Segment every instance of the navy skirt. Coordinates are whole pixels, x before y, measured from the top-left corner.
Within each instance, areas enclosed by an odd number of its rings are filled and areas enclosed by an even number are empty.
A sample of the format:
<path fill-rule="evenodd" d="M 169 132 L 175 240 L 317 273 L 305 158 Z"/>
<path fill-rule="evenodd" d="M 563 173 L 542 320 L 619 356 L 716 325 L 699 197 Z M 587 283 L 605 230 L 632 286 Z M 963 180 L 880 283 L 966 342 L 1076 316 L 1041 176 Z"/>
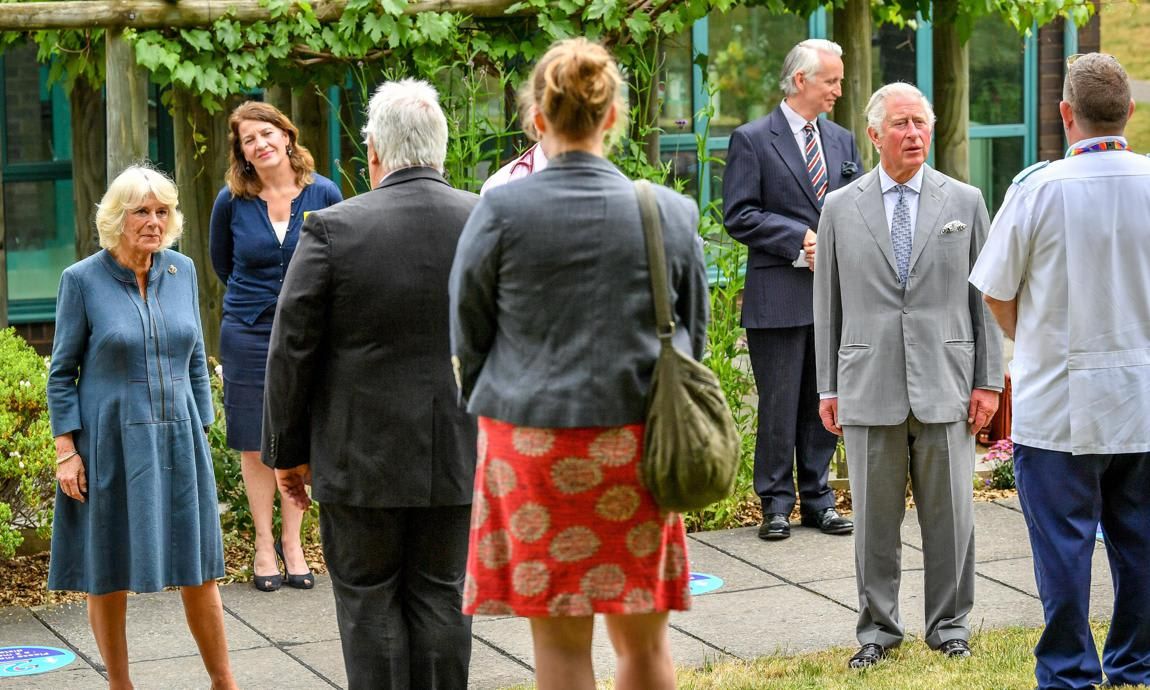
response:
<path fill-rule="evenodd" d="M 227 443 L 230 448 L 241 451 L 259 451 L 261 447 L 263 398 L 267 356 L 275 309 L 270 308 L 252 326 L 229 314 L 224 314 L 221 326 L 220 349 L 223 368 L 224 388 L 224 401 L 227 429 Z"/>

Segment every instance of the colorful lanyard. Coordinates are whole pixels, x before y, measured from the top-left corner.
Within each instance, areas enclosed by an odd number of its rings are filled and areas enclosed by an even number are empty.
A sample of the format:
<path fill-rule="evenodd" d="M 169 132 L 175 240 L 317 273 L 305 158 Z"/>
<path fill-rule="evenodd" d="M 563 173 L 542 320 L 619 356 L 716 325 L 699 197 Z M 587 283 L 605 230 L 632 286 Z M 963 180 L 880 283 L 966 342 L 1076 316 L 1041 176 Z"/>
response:
<path fill-rule="evenodd" d="M 1126 142 L 1118 140 L 1105 140 L 1086 146 L 1070 148 L 1066 155 L 1069 157 L 1089 153 L 1105 151 L 1117 151 L 1130 150 L 1129 146 Z"/>

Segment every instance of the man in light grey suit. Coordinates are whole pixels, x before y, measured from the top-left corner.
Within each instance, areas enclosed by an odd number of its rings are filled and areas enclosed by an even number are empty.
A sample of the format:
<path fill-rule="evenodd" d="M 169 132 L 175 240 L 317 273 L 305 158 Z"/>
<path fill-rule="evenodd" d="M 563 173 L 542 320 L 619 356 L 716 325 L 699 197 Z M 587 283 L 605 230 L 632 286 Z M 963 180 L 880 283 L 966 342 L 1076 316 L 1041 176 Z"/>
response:
<path fill-rule="evenodd" d="M 914 86 L 898 83 L 881 87 L 867 105 L 868 135 L 880 155 L 880 165 L 863 177 L 828 196 L 818 227 L 819 249 L 814 278 L 814 318 L 820 411 L 826 429 L 845 438 L 855 520 L 855 559 L 860 611 L 856 632 L 861 648 L 849 662 L 856 669 L 874 665 L 903 640 L 904 630 L 898 604 L 902 520 L 909 476 L 921 524 L 925 573 L 926 643 L 949 657 L 969 657 L 967 617 L 974 597 L 974 542 L 972 488 L 975 435 L 995 413 L 1002 384 L 1001 335 L 967 278 L 985 239 L 990 220 L 980 190 L 943 175 L 925 164 L 935 118 L 929 102 Z"/>

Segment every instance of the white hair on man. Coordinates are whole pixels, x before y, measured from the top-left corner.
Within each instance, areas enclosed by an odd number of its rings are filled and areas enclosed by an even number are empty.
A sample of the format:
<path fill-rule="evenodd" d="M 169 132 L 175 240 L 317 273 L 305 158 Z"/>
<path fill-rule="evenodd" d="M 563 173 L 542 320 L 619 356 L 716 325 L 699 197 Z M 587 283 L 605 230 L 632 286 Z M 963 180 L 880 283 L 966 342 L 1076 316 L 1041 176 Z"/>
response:
<path fill-rule="evenodd" d="M 365 139 L 365 144 L 373 149 L 382 166 L 389 171 L 418 166 L 430 167 L 442 172 L 446 156 L 448 129 L 446 118 L 439 104 L 437 91 L 425 81 L 408 78 L 402 80 L 382 83 L 369 102 L 367 120 L 361 132 Z"/>
<path fill-rule="evenodd" d="M 869 99 L 865 112 L 868 126 L 880 134 L 887 115 L 886 103 L 891 96 L 898 95 L 920 99 L 924 108 L 932 130 L 936 121 L 936 117 L 930 102 L 922 92 L 916 86 L 903 82 L 893 82 L 879 88 Z"/>
<path fill-rule="evenodd" d="M 792 96 L 798 93 L 794 78 L 800 71 L 809 80 L 817 75 L 821 67 L 820 53 L 828 53 L 838 57 L 842 57 L 842 48 L 835 42 L 825 39 L 807 39 L 795 45 L 788 53 L 784 60 L 779 85 L 786 96 Z"/>

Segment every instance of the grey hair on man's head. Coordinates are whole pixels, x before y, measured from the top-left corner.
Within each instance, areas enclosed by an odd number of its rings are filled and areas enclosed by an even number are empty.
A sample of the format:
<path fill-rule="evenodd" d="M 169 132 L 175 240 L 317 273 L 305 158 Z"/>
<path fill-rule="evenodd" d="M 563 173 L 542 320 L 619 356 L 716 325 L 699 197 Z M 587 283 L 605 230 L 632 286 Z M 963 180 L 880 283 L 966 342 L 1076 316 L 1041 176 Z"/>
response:
<path fill-rule="evenodd" d="M 439 104 L 437 91 L 425 81 L 408 78 L 381 84 L 371 99 L 368 107 L 367 120 L 361 132 L 365 139 L 365 144 L 373 148 L 382 165 L 389 171 L 416 166 L 427 166 L 442 172 L 446 155 L 448 128 L 446 118 Z"/>
<path fill-rule="evenodd" d="M 891 96 L 898 95 L 920 99 L 923 105 L 932 130 L 936 119 L 932 105 L 923 93 L 915 86 L 904 82 L 894 82 L 883 86 L 873 93 L 868 102 L 865 112 L 868 126 L 880 133 L 887 114 L 886 103 Z"/>
<path fill-rule="evenodd" d="M 818 74 L 821 67 L 821 60 L 820 53 L 826 53 L 841 57 L 843 49 L 837 43 L 824 39 L 807 39 L 795 45 L 789 52 L 784 60 L 779 85 L 786 96 L 794 96 L 798 91 L 793 78 L 800 72 L 804 74 L 806 78 L 811 78 Z"/>

